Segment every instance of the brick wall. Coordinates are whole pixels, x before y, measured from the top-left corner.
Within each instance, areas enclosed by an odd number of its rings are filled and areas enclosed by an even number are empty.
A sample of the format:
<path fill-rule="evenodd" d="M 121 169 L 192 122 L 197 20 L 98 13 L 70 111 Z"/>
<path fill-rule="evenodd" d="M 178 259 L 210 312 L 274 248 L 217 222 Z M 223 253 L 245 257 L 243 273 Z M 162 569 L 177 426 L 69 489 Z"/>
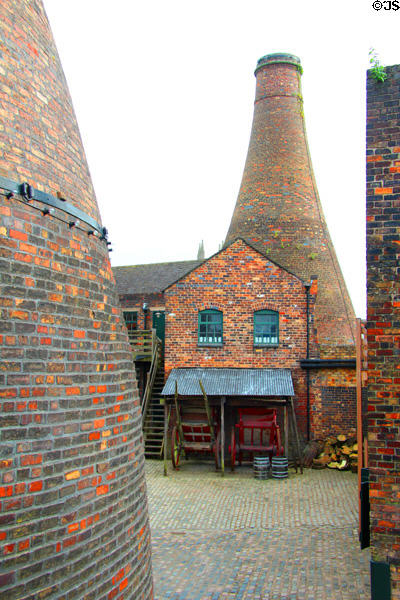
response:
<path fill-rule="evenodd" d="M 296 392 L 299 425 L 304 434 L 305 428 L 305 374 L 299 365 L 299 360 L 306 357 L 306 297 L 304 285 L 298 278 L 280 268 L 239 239 L 165 291 L 166 309 L 166 334 L 165 365 L 166 377 L 173 367 L 236 367 L 259 368 L 291 368 Z M 279 347 L 255 347 L 253 341 L 253 311 L 267 309 L 279 311 Z M 202 346 L 198 345 L 198 311 L 213 308 L 223 312 L 223 343 L 222 347 Z"/>
<path fill-rule="evenodd" d="M 0 239 L 1 307 L 0 336 L 1 349 L 0 394 L 2 401 L 0 416 L 2 449 L 0 499 L 1 504 L 0 535 L 3 556 L 0 573 L 0 585 L 7 588 L 9 599 L 21 599 L 40 592 L 68 598 L 84 598 L 90 592 L 98 599 L 113 593 L 118 597 L 126 585 L 125 597 L 139 598 L 149 584 L 149 534 L 146 508 L 140 414 L 131 358 L 121 317 L 110 267 L 103 244 L 81 232 L 71 233 L 67 226 L 13 200 L 1 203 L 2 233 Z"/>
<path fill-rule="evenodd" d="M 384 83 L 375 81 L 370 70 L 367 81 L 367 303 L 368 362 L 368 428 L 371 516 L 371 547 L 373 560 L 390 564 L 393 600 L 400 598 L 400 424 L 399 330 L 400 316 L 400 290 L 399 275 L 400 239 L 400 65 L 387 68 L 388 77 Z"/>
<path fill-rule="evenodd" d="M 8 177 L 19 180 L 28 178 L 31 185 L 54 195 L 59 192 L 71 202 L 96 219 L 100 219 L 97 203 L 93 201 L 94 193 L 71 99 L 57 51 L 41 1 L 5 0 L 1 5 L 1 23 L 2 43 L 8 50 L 1 56 L 1 64 L 4 71 L 1 75 L 0 100 L 4 127 L 1 131 L 3 145 L 0 157 L 0 168 L 6 171 Z"/>
<path fill-rule="evenodd" d="M 318 375 L 312 379 L 312 386 L 314 393 L 313 412 L 314 434 L 316 438 L 325 438 L 332 435 L 344 434 L 350 433 L 355 435 L 356 413 L 356 391 L 354 373 L 353 369 L 331 370 L 331 376 L 326 370 L 320 371 Z"/>
<path fill-rule="evenodd" d="M 138 322 L 137 320 L 138 329 L 152 329 L 152 310 L 164 310 L 165 304 L 164 294 L 161 292 L 156 292 L 154 293 L 132 294 L 120 294 L 119 297 L 120 303 L 122 310 L 129 310 L 137 312 Z M 143 305 L 145 302 L 148 306 L 147 314 L 143 310 Z"/>
<path fill-rule="evenodd" d="M 106 245 L 97 237 L 89 236 L 84 224 L 70 229 L 67 215 L 62 209 L 44 217 L 38 201 L 25 202 L 17 195 L 11 198 L 0 195 L 0 515 L 0 596 L 9 600 L 41 598 L 114 600 L 148 598 L 152 595 L 150 544 L 144 472 L 140 410 L 130 349 L 120 310 Z M 98 212 L 70 100 L 42 4 L 37 0 L 15 0 L 0 3 L 0 26 L 4 50 L 0 57 L 0 110 L 3 124 L 0 129 L 0 174 L 18 182 L 24 181 L 53 195 L 59 192 L 72 204 L 99 220 Z"/>

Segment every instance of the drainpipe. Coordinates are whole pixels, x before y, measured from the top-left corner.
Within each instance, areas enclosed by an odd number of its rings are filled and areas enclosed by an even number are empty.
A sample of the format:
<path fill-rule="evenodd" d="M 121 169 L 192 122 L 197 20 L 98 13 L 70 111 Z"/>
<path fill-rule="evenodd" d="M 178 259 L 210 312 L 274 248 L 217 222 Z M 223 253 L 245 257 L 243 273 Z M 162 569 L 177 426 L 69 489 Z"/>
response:
<path fill-rule="evenodd" d="M 147 302 L 143 302 L 142 308 L 144 317 L 144 325 L 143 329 L 146 330 L 147 326 L 148 308 L 148 304 Z"/>
<path fill-rule="evenodd" d="M 305 284 L 306 298 L 306 357 L 307 361 L 310 357 L 309 355 L 310 353 L 309 345 L 310 338 L 309 315 L 309 306 L 311 282 Z M 307 437 L 307 441 L 310 441 L 310 371 L 311 370 L 307 369 L 306 374 L 306 411 Z"/>

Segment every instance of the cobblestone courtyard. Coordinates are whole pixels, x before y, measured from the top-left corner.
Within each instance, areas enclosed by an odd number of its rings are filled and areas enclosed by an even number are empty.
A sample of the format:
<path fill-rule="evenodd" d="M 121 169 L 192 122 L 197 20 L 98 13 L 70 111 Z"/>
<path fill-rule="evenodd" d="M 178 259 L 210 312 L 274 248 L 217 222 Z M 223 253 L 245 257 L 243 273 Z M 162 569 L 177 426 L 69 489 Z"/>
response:
<path fill-rule="evenodd" d="M 214 472 L 211 464 L 197 463 L 191 460 L 183 464 L 182 469 L 176 473 L 168 465 L 168 477 L 163 477 L 163 463 L 158 461 L 146 461 L 146 467 L 152 535 L 155 600 L 369 600 L 369 553 L 359 549 L 357 525 L 357 476 L 349 472 L 305 470 L 303 476 L 291 470 L 288 480 L 254 480 L 251 468 L 242 467 L 233 474 L 228 470 L 223 478 Z"/>

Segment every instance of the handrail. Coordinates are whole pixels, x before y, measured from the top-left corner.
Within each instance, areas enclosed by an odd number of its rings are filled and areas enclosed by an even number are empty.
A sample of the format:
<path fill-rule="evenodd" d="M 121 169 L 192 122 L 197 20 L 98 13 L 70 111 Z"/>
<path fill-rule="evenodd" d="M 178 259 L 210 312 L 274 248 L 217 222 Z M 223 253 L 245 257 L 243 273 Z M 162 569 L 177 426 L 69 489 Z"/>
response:
<path fill-rule="evenodd" d="M 147 336 L 145 337 L 150 336 L 155 329 L 145 329 L 141 330 L 137 329 L 135 329 L 128 331 L 129 338 L 130 337 L 136 337 L 141 335 Z"/>
<path fill-rule="evenodd" d="M 155 333 L 155 329 L 150 329 L 146 330 L 136 330 L 128 331 L 128 335 L 134 358 L 136 361 L 136 357 L 139 356 L 143 359 L 144 358 L 151 358 L 154 350 L 155 340 L 156 336 Z"/>
<path fill-rule="evenodd" d="M 169 405 L 168 407 L 167 416 L 167 421 L 165 427 L 166 431 L 168 431 L 168 429 L 170 421 L 172 406 L 173 405 Z M 165 433 L 163 436 L 162 443 L 160 451 L 160 456 L 162 457 L 164 453 L 164 445 L 166 441 Z"/>
<path fill-rule="evenodd" d="M 142 426 L 145 420 L 148 408 L 155 379 L 158 367 L 160 357 L 161 349 L 161 341 L 158 337 L 154 335 L 154 341 L 152 357 L 150 369 L 148 373 L 147 380 L 142 402 Z"/>
<path fill-rule="evenodd" d="M 155 331 L 150 329 L 148 330 L 134 330 L 128 331 L 128 336 L 131 343 L 136 343 L 136 341 L 138 341 L 142 343 L 140 344 L 146 343 L 150 345 L 152 343 L 153 331 Z"/>

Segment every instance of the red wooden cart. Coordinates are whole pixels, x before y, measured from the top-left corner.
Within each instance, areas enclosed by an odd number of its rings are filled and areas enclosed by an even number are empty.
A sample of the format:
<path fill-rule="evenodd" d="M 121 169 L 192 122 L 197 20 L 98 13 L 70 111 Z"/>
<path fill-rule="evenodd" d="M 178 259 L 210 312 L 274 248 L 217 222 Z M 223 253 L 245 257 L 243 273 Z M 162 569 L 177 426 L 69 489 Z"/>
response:
<path fill-rule="evenodd" d="M 283 447 L 281 443 L 280 429 L 277 420 L 276 409 L 255 408 L 242 408 L 238 409 L 239 422 L 232 428 L 231 439 L 231 444 L 229 448 L 231 461 L 231 469 L 234 470 L 237 456 L 240 465 L 241 465 L 244 452 L 251 455 L 258 454 L 267 454 L 271 457 L 283 455 Z"/>
<path fill-rule="evenodd" d="M 176 423 L 172 430 L 171 445 L 171 458 L 174 469 L 178 469 L 181 455 L 187 458 L 189 454 L 200 453 L 208 453 L 213 455 L 215 463 L 216 469 L 220 469 L 220 457 L 221 453 L 220 436 L 220 428 L 215 408 L 211 411 L 208 400 L 201 382 L 199 382 L 203 393 L 204 401 L 204 405 L 186 407 L 178 402 L 178 395 L 176 389 L 175 398 L 175 403 Z"/>

